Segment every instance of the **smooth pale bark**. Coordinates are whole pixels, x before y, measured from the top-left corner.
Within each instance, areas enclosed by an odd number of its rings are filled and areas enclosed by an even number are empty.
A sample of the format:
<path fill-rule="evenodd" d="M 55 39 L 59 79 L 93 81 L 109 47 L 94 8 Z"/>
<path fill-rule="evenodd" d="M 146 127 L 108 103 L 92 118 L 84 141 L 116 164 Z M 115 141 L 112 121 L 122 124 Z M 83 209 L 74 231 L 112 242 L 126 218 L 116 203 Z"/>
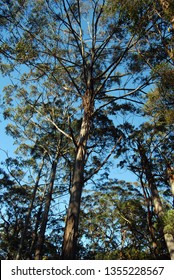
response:
<path fill-rule="evenodd" d="M 168 177 L 170 186 L 171 187 L 171 191 L 173 198 L 173 210 L 174 208 L 174 168 L 170 166 L 169 166 L 167 170 Z"/>
<path fill-rule="evenodd" d="M 165 241 L 167 245 L 168 250 L 170 255 L 171 260 L 174 260 L 174 239 L 172 234 L 165 233 L 167 234 L 164 234 Z"/>
<path fill-rule="evenodd" d="M 153 204 L 154 204 L 155 213 L 156 213 L 161 223 L 162 224 L 163 224 L 162 219 L 164 214 L 163 207 L 160 196 L 159 195 L 158 189 L 157 189 L 153 174 L 152 173 L 152 168 L 151 164 L 148 159 L 146 153 L 146 151 L 143 146 L 139 142 L 138 144 L 138 148 L 141 158 L 141 162 L 148 182 L 148 186 L 151 192 Z M 173 260 L 174 260 L 174 236 L 173 238 L 172 234 L 164 233 L 164 230 L 163 225 L 161 229 L 163 232 L 163 234 L 168 251 L 170 255 L 170 259 Z"/>
<path fill-rule="evenodd" d="M 83 117 L 80 131 L 79 136 L 79 140 L 77 144 L 77 148 L 74 166 L 73 176 L 72 187 L 70 191 L 70 198 L 66 221 L 62 251 L 62 259 L 76 259 L 77 245 L 78 229 L 79 221 L 80 207 L 82 191 L 84 184 L 84 169 L 85 165 L 86 153 L 87 142 L 89 134 L 91 122 L 91 117 L 93 110 L 92 93 L 88 92 L 84 95 L 83 101 L 84 113 Z"/>

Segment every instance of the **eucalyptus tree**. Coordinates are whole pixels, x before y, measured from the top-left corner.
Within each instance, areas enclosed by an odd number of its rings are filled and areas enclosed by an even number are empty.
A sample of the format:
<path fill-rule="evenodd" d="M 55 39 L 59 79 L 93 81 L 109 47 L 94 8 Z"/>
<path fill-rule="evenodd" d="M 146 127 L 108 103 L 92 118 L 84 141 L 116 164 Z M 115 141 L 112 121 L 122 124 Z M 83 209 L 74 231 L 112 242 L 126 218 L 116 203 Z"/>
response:
<path fill-rule="evenodd" d="M 134 184 L 123 181 L 119 181 L 115 179 L 110 180 L 97 181 L 92 190 L 86 192 L 82 201 L 82 209 L 80 223 L 80 229 L 81 241 L 79 244 L 80 251 L 82 258 L 93 259 L 154 259 L 159 258 L 160 253 L 163 253 L 159 250 L 159 256 L 156 256 L 151 245 L 151 237 L 146 220 L 148 215 L 146 205 L 141 188 L 138 183 Z"/>
<path fill-rule="evenodd" d="M 81 197 L 84 184 L 98 172 L 108 160 L 121 138 L 121 134 L 114 126 L 112 117 L 121 113 L 126 114 L 125 110 L 135 110 L 128 104 L 129 100 L 141 103 L 139 99 L 141 93 L 150 81 L 147 73 L 142 77 L 144 69 L 136 66 L 135 54 L 137 44 L 142 40 L 142 34 L 137 35 L 136 30 L 130 33 L 130 22 L 126 21 L 120 10 L 116 9 L 113 16 L 107 15 L 107 0 L 97 1 L 39 0 L 41 1 L 0 1 L 1 5 L 0 11 L 2 35 L 0 39 L 1 43 L 1 53 L 3 57 L 2 72 L 7 73 L 12 73 L 17 80 L 20 75 L 19 81 L 13 87 L 17 94 L 15 100 L 13 93 L 9 97 L 9 102 L 14 99 L 18 107 L 22 109 L 20 101 L 24 99 L 28 107 L 27 118 L 24 112 L 25 121 L 31 123 L 34 134 L 40 125 L 40 121 L 47 123 L 53 127 L 64 136 L 72 150 L 74 158 L 70 157 L 72 173 L 70 192 L 70 200 L 68 208 L 62 250 L 62 258 L 67 259 L 75 258 L 77 241 Z M 53 105 L 62 113 L 62 121 L 51 114 L 51 109 Z M 89 171 L 89 162 L 93 162 L 95 169 Z M 102 136 L 101 132 L 104 123 L 107 126 Z M 110 146 L 106 146 L 106 139 L 110 142 Z M 45 93 L 48 93 L 46 99 L 47 101 L 45 105 Z M 148 31 L 152 28 L 146 25 Z M 55 145 L 54 141 L 48 145 Z M 99 136 L 100 142 L 96 143 Z M 48 87 L 54 89 L 48 91 Z M 103 160 L 100 153 L 103 152 Z"/>
<path fill-rule="evenodd" d="M 146 67 L 151 69 L 151 74 L 153 79 L 160 78 L 164 71 L 166 65 L 166 74 L 165 78 L 168 78 L 170 81 L 170 75 L 172 72 L 174 59 L 173 52 L 173 20 L 174 16 L 173 9 L 173 0 L 154 0 L 156 1 L 148 0 L 149 1 L 141 0 L 139 1 L 135 0 L 131 2 L 129 1 L 124 1 L 124 2 L 117 0 L 116 1 L 108 0 L 108 14 L 114 13 L 115 10 L 119 9 L 125 22 L 129 22 L 129 29 L 131 33 L 135 31 L 137 35 L 141 35 L 141 39 L 136 46 L 136 51 L 134 54 L 134 58 L 136 61 L 137 67 Z"/>
<path fill-rule="evenodd" d="M 173 158 L 173 148 L 172 137 L 166 127 L 157 122 L 155 123 L 145 123 L 141 125 L 141 129 L 136 130 L 130 126 L 127 126 L 127 130 L 132 131 L 132 139 L 131 138 L 125 140 L 127 151 L 127 157 L 123 160 L 121 164 L 126 165 L 128 169 L 135 173 L 138 178 L 147 207 L 148 211 L 148 224 L 152 242 L 157 255 L 159 254 L 158 248 L 161 242 L 157 236 L 155 231 L 159 232 L 164 237 L 166 245 L 164 247 L 164 252 L 167 248 L 171 259 L 173 259 L 173 234 L 169 231 L 165 230 L 167 229 L 164 222 L 165 218 L 168 212 L 172 211 L 172 193 L 170 189 L 170 184 L 167 172 L 169 163 L 171 163 Z M 158 223 L 154 227 L 155 223 L 156 218 Z"/>
<path fill-rule="evenodd" d="M 171 202 L 173 198 L 173 79 L 172 81 L 173 73 L 171 65 L 164 64 L 166 65 L 159 65 L 156 69 L 158 68 L 158 74 L 156 77 L 156 87 L 147 94 L 147 101 L 144 106 L 143 113 L 144 116 L 148 117 L 148 122 L 142 124 L 138 130 L 128 124 L 125 127 L 126 134 L 131 135 L 125 141 L 128 151 L 128 156 L 120 163 L 122 165 L 126 164 L 130 170 L 134 172 L 138 176 L 147 205 L 149 214 L 148 219 L 149 229 L 151 234 L 152 241 L 157 254 L 159 244 L 158 240 L 155 236 L 154 227 L 154 214 L 158 219 L 158 227 L 164 237 L 171 259 L 173 259 L 173 253 L 174 237 L 170 230 L 165 230 L 168 228 L 163 221 L 167 220 L 171 225 L 173 221 L 165 218 L 165 215 L 173 219 L 171 207 L 173 207 L 173 202 Z M 171 212 L 171 215 L 166 214 Z M 127 145 L 129 142 L 129 148 Z M 164 193 L 164 196 L 160 196 Z"/>

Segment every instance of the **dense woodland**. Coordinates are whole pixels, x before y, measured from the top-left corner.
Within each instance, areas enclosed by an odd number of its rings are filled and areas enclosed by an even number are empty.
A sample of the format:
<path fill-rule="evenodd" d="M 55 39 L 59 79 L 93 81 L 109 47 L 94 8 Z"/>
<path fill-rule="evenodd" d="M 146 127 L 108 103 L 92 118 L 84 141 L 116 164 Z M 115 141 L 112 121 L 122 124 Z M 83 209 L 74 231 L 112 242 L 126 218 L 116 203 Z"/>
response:
<path fill-rule="evenodd" d="M 174 117 L 174 0 L 168 0 L 73 0 L 0 0 L 0 67 L 2 79 L 8 77 L 9 83 L 4 88 L 0 98 L 1 114 L 7 124 L 6 133 L 13 138 L 16 149 L 13 157 L 9 157 L 8 146 L 4 152 L 5 158 L 0 165 L 0 196 L 1 202 L 0 225 L 0 259 L 119 259 L 123 260 L 140 259 L 174 259 L 174 133 L 173 129 Z M 117 175 L 123 170 L 123 180 Z"/>

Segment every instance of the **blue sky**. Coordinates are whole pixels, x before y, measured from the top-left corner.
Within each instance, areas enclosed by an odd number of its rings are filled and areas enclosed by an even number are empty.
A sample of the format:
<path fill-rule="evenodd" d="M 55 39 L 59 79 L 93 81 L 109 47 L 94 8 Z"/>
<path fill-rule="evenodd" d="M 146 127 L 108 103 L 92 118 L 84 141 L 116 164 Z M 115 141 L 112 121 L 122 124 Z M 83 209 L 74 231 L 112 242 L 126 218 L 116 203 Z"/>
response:
<path fill-rule="evenodd" d="M 5 126 L 7 125 L 8 121 L 4 121 L 3 116 L 3 110 L 2 106 L 1 104 L 0 112 L 0 136 L 1 134 L 0 141 L 0 161 L 4 160 L 6 158 L 6 154 L 1 150 L 8 152 L 9 156 L 13 156 L 15 148 L 14 144 L 13 146 L 14 139 L 6 134 L 5 131 Z M 11 83 L 9 78 L 8 77 L 4 77 L 0 75 L 1 80 L 0 87 L 0 105 L 1 103 L 2 105 L 3 93 L 3 88 Z"/>

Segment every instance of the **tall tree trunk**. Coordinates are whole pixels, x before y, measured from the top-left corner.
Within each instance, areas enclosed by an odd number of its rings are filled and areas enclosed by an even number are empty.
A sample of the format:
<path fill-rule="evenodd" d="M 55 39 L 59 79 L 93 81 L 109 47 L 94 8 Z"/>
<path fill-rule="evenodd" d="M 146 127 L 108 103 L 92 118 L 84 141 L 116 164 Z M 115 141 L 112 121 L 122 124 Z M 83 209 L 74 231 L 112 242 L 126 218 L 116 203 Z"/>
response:
<path fill-rule="evenodd" d="M 165 241 L 168 251 L 170 255 L 170 259 L 173 260 L 174 260 L 174 237 L 170 234 L 164 232 L 163 223 L 162 219 L 164 215 L 163 207 L 159 193 L 155 182 L 154 177 L 152 173 L 152 167 L 147 157 L 145 148 L 139 142 L 138 145 L 138 149 L 140 154 L 142 166 L 145 173 L 149 188 L 151 192 L 153 204 L 154 204 L 155 212 L 158 217 L 160 222 L 162 226 L 162 230 Z"/>
<path fill-rule="evenodd" d="M 45 206 L 42 218 L 40 231 L 38 235 L 38 237 L 35 254 L 35 260 L 41 260 L 42 258 L 43 249 L 45 238 L 45 234 L 48 218 L 52 197 L 53 188 L 56 175 L 57 166 L 59 157 L 60 157 L 59 150 L 60 147 L 58 147 L 57 150 L 57 152 L 54 160 L 52 164 L 50 180 L 48 191 L 46 198 Z"/>
<path fill-rule="evenodd" d="M 79 135 L 79 140 L 77 144 L 77 148 L 74 166 L 72 185 L 70 192 L 70 198 L 69 205 L 67 213 L 66 223 L 64 233 L 64 237 L 62 249 L 62 259 L 76 259 L 77 246 L 78 228 L 79 221 L 80 207 L 82 191 L 84 184 L 84 172 L 86 153 L 87 142 L 89 134 L 90 128 L 91 117 L 93 110 L 92 96 L 88 90 L 83 98 L 84 115 L 83 116 L 80 132 Z"/>
<path fill-rule="evenodd" d="M 23 246 L 24 248 L 24 243 L 26 236 L 30 220 L 32 209 L 33 211 L 33 205 L 35 200 L 36 194 L 38 188 L 41 175 L 42 170 L 43 168 L 45 157 L 44 155 L 42 162 L 36 181 L 33 191 L 32 198 L 31 202 L 26 215 L 24 226 L 21 236 L 21 240 L 20 242 L 19 249 L 16 256 L 16 260 L 20 260 L 22 256 Z"/>

